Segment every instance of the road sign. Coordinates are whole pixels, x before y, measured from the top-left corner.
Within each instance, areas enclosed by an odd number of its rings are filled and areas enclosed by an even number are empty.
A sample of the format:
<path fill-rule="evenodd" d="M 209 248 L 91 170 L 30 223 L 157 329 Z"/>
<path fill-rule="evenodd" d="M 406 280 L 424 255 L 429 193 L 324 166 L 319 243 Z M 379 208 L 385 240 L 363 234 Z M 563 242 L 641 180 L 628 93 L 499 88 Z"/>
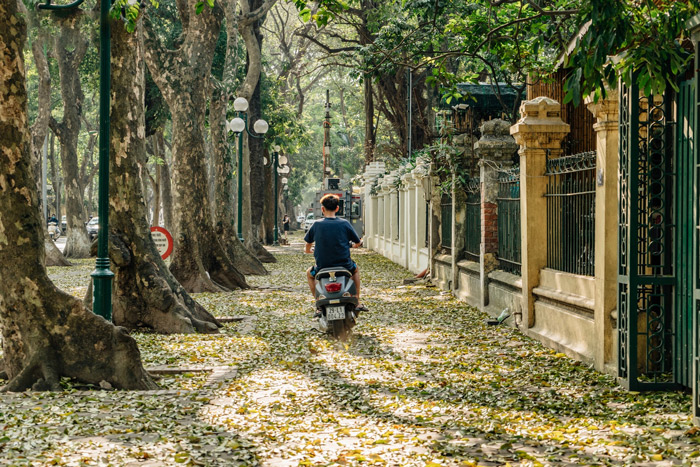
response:
<path fill-rule="evenodd" d="M 169 257 L 173 250 L 173 239 L 171 235 L 165 228 L 158 226 L 154 226 L 150 228 L 151 232 L 151 235 L 154 242 L 159 253 L 164 260 Z"/>

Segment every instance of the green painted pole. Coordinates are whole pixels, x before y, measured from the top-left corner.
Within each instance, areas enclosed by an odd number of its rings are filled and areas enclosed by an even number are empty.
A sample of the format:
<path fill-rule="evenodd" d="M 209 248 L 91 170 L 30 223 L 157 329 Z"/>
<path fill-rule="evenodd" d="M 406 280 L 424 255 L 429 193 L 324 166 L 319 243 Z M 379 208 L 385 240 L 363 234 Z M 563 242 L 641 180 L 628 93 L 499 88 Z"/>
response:
<path fill-rule="evenodd" d="M 112 282 L 114 275 L 110 268 L 108 240 L 109 228 L 108 218 L 109 212 L 109 150 L 110 128 L 110 99 L 111 73 L 110 34 L 109 13 L 111 6 L 111 0 L 100 0 L 100 97 L 99 120 L 99 156 L 98 207 L 99 225 L 96 267 L 91 276 L 93 280 L 93 312 L 111 321 L 112 313 L 112 304 L 111 300 Z"/>
<path fill-rule="evenodd" d="M 278 152 L 273 152 L 273 159 L 274 181 L 274 236 L 274 240 L 273 245 L 279 245 L 278 240 L 278 171 L 277 173 L 278 165 Z"/>
<path fill-rule="evenodd" d="M 238 184 L 237 221 L 237 230 L 238 238 L 241 242 L 245 241 L 242 235 L 242 221 L 243 217 L 242 210 L 242 204 L 243 164 L 243 131 L 238 134 Z M 247 128 L 247 116 L 245 112 L 240 112 L 239 115 L 244 119 L 244 127 Z"/>

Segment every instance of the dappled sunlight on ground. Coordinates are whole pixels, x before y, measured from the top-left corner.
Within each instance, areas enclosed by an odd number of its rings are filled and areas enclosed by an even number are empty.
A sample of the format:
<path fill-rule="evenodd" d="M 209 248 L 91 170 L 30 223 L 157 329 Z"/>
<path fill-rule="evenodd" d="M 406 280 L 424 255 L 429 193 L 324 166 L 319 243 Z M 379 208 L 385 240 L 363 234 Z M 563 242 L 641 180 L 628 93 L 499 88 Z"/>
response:
<path fill-rule="evenodd" d="M 613 379 L 540 345 L 511 328 L 485 325 L 486 316 L 436 289 L 422 283 L 403 285 L 411 273 L 366 250 L 352 251 L 363 275 L 363 300 L 371 310 L 360 316 L 352 341 L 343 345 L 318 332 L 312 319 L 313 301 L 305 283 L 305 270 L 314 262 L 311 256 L 302 256 L 300 234 L 292 236 L 293 247 L 275 247 L 278 263 L 266 265 L 270 275 L 248 278 L 253 289 L 217 294 L 199 294 L 194 297 L 216 316 L 231 318 L 218 335 L 179 335 L 135 334 L 147 367 L 182 368 L 181 374 L 161 374 L 159 382 L 166 390 L 159 393 L 109 391 L 79 392 L 66 380 L 68 392 L 1 396 L 7 409 L 0 417 L 5 437 L 0 440 L 0 463 L 18 464 L 117 465 L 378 465 L 422 466 L 457 465 L 693 465 L 699 455 L 700 432 L 691 426 L 689 395 L 675 392 L 640 394 L 621 390 Z M 86 261 L 71 269 L 51 268 L 51 277 L 64 289 L 76 294 L 86 285 L 94 263 Z"/>

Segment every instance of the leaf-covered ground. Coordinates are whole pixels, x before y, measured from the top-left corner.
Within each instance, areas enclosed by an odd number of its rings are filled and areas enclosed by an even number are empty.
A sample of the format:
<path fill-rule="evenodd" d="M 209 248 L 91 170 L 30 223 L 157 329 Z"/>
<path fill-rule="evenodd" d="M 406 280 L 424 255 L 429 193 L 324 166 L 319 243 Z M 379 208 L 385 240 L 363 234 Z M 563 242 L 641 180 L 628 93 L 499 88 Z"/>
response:
<path fill-rule="evenodd" d="M 147 367 L 186 368 L 185 374 L 161 376 L 162 392 L 78 391 L 67 381 L 65 393 L 30 393 L 2 396 L 0 464 L 21 465 L 392 465 L 399 466 L 496 465 L 700 465 L 700 432 L 692 426 L 689 395 L 673 392 L 645 394 L 625 392 L 609 377 L 547 349 L 510 328 L 485 325 L 486 316 L 432 287 L 401 284 L 411 274 L 376 254 L 362 251 L 353 254 L 363 273 L 363 300 L 372 310 L 361 316 L 352 342 L 343 346 L 315 330 L 304 272 L 313 259 L 301 254 L 300 246 L 275 249 L 279 263 L 268 265 L 270 276 L 249 278 L 256 289 L 223 294 L 200 294 L 195 297 L 216 315 L 240 318 L 226 325 L 218 336 L 136 334 Z M 70 269 L 51 269 L 52 278 L 64 289 L 82 297 L 93 263 L 85 261 Z"/>

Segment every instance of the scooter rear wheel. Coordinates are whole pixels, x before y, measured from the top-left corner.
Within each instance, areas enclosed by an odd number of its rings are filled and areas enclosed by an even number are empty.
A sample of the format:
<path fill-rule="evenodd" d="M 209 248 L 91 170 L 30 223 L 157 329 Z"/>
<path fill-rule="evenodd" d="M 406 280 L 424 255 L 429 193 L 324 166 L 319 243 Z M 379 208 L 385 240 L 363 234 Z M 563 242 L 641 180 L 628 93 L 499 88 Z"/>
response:
<path fill-rule="evenodd" d="M 340 341 L 346 341 L 349 335 L 349 330 L 346 324 L 346 320 L 335 320 L 331 322 L 331 331 L 333 336 Z"/>

